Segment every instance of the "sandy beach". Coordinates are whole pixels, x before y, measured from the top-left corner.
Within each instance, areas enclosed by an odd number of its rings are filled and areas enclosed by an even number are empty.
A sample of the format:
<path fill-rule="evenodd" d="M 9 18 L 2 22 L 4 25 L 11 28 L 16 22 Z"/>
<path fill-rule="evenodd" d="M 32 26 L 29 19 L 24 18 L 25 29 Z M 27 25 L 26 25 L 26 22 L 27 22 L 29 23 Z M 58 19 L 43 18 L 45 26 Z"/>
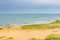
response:
<path fill-rule="evenodd" d="M 0 37 L 4 36 L 5 37 L 12 37 L 13 39 L 14 40 L 28 40 L 32 38 L 40 39 L 44 40 L 48 35 L 53 34 L 60 34 L 60 30 L 59 32 L 60 28 L 52 29 L 40 29 L 42 30 L 34 29 L 29 30 L 25 29 L 27 30 L 18 29 L 18 27 L 16 28 L 15 27 L 8 29 L 6 28 L 2 30 L 0 30 Z M 4 40 L 4 39 L 3 38 L 3 40 Z"/>

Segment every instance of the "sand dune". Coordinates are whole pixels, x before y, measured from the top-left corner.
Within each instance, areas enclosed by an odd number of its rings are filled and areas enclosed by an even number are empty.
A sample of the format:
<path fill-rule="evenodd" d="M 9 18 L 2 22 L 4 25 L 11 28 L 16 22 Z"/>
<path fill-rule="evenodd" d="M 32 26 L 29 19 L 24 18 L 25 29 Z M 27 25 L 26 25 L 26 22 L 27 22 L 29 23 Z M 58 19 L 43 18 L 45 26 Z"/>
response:
<path fill-rule="evenodd" d="M 8 37 L 12 37 L 13 39 L 14 40 L 28 40 L 32 38 L 43 39 L 44 39 L 50 34 L 58 34 L 59 33 L 60 35 L 60 30 L 59 32 L 60 29 L 47 29 L 39 30 L 35 29 L 31 30 L 27 30 L 17 29 L 8 29 L 10 30 L 6 29 L 4 29 L 0 31 L 0 37 L 3 36 Z"/>

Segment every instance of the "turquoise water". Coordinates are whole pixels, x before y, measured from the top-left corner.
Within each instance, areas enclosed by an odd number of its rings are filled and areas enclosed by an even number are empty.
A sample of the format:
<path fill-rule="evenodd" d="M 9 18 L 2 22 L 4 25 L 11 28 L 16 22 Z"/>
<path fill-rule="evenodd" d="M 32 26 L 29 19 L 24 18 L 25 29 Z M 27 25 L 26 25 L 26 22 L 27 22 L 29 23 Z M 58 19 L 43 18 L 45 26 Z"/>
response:
<path fill-rule="evenodd" d="M 0 14 L 0 25 L 9 25 L 9 24 L 13 25 L 17 25 L 30 24 L 37 24 L 42 23 L 46 23 L 59 19 L 60 21 L 60 14 Z"/>

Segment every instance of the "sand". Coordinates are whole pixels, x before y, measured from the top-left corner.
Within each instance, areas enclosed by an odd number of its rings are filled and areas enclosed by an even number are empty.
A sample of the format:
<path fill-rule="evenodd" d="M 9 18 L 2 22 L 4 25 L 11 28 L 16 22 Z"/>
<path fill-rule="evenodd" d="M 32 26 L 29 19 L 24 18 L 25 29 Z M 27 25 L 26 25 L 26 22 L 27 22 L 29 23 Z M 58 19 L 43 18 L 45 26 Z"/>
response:
<path fill-rule="evenodd" d="M 60 30 L 59 32 L 60 28 L 52 29 L 44 29 L 40 30 L 36 29 L 29 30 L 31 29 L 27 30 L 17 29 L 19 28 L 15 29 L 17 28 L 12 28 L 8 29 L 6 28 L 2 30 L 0 30 L 0 37 L 4 36 L 7 37 L 12 37 L 13 39 L 14 40 L 28 40 L 32 38 L 41 39 L 45 39 L 48 35 L 53 34 L 60 34 Z"/>

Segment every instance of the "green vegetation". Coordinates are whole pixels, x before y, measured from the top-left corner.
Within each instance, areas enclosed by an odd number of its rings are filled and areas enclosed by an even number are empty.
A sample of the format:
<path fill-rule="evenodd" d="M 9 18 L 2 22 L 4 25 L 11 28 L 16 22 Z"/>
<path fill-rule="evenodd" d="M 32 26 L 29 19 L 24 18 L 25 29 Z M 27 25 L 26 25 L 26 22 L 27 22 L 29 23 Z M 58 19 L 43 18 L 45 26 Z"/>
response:
<path fill-rule="evenodd" d="M 32 38 L 30 39 L 28 40 L 39 40 L 41 39 Z"/>
<path fill-rule="evenodd" d="M 4 39 L 7 40 L 13 40 L 13 38 L 11 37 L 6 38 L 8 39 Z"/>
<path fill-rule="evenodd" d="M 8 37 L 2 36 L 1 38 L 0 36 L 0 40 L 13 40 L 13 38 L 12 37 Z"/>
<path fill-rule="evenodd" d="M 30 38 L 32 39 L 28 39 L 31 40 L 37 40 L 34 38 Z"/>
<path fill-rule="evenodd" d="M 48 36 L 45 40 L 60 40 L 60 34 L 52 34 Z"/>
<path fill-rule="evenodd" d="M 60 26 L 56 25 L 59 24 L 60 24 L 60 20 L 56 20 L 56 21 L 49 24 L 35 24 L 29 25 L 25 25 L 20 28 L 25 29 L 47 29 L 45 28 L 51 29 L 56 28 L 60 28 Z M 50 27 L 50 25 L 51 25 L 51 26 Z"/>
<path fill-rule="evenodd" d="M 35 29 L 39 28 L 37 29 L 42 28 L 44 28 L 48 25 L 42 24 L 35 24 L 33 25 L 26 25 L 21 27 L 24 29 L 32 29 L 35 28 L 33 29 L 37 28 Z"/>
<path fill-rule="evenodd" d="M 42 39 L 32 38 L 28 40 L 60 40 L 60 34 L 51 34 L 49 35 L 48 35 L 46 39 Z"/>
<path fill-rule="evenodd" d="M 0 28 L 1 31 L 3 28 Z"/>
<path fill-rule="evenodd" d="M 60 20 L 55 20 L 57 21 L 52 22 L 52 24 L 57 23 L 55 24 L 60 23 Z"/>
<path fill-rule="evenodd" d="M 60 26 L 50 26 L 46 24 L 35 24 L 33 25 L 29 25 L 23 26 L 20 28 L 25 29 L 47 29 L 45 28 L 51 29 L 56 28 L 60 28 Z"/>

